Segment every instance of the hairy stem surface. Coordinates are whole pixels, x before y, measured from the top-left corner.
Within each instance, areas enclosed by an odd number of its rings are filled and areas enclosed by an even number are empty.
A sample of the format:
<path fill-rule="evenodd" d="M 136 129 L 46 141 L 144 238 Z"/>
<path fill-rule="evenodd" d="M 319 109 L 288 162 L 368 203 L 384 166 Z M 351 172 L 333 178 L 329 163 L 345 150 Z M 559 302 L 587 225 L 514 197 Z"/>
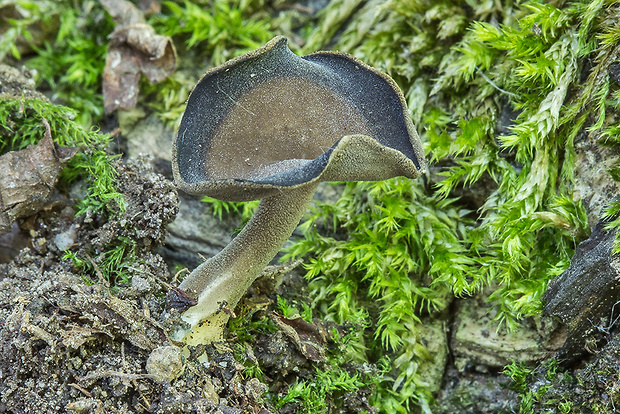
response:
<path fill-rule="evenodd" d="M 229 318 L 225 308 L 232 310 L 259 274 L 277 253 L 295 229 L 313 196 L 318 183 L 312 183 L 293 189 L 262 199 L 254 215 L 244 228 L 222 251 L 199 266 L 178 286 L 190 296 L 197 299 L 198 303 L 183 314 L 182 319 L 192 327 L 190 331 L 180 330 L 175 335 L 177 340 L 182 340 L 191 345 L 214 342 L 222 338 L 223 330 Z"/>

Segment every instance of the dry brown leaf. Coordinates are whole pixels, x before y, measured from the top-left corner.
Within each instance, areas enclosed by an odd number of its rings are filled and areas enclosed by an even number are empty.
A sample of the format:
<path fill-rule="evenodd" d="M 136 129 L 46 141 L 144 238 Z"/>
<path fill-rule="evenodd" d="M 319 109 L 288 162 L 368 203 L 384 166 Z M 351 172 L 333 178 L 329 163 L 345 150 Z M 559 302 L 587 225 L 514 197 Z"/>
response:
<path fill-rule="evenodd" d="M 139 89 L 138 85 L 140 74 L 144 74 L 152 83 L 160 82 L 169 76 L 174 70 L 176 66 L 176 51 L 171 39 L 166 36 L 157 35 L 152 27 L 146 23 L 142 12 L 127 0 L 100 0 L 102 4 L 117 23 L 116 27 L 110 38 L 103 77 L 104 112 L 109 113 L 118 108 L 130 108 L 135 106 Z"/>
<path fill-rule="evenodd" d="M 75 155 L 77 149 L 58 146 L 52 140 L 50 127 L 47 121 L 43 117 L 43 123 L 45 127 L 45 135 L 36 145 L 32 145 L 23 150 L 10 152 L 0 157 L 0 207 L 0 235 L 10 231 L 12 223 L 18 219 L 32 215 L 40 210 L 44 205 L 48 203 L 52 195 L 63 163 L 67 161 Z"/>

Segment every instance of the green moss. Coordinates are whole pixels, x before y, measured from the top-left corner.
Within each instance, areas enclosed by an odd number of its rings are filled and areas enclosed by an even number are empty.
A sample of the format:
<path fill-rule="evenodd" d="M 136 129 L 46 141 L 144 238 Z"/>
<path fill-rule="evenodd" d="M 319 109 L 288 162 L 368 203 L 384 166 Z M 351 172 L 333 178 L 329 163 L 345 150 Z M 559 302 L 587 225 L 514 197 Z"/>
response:
<path fill-rule="evenodd" d="M 245 378 L 254 377 L 271 384 L 272 388 L 267 395 L 270 401 L 276 409 L 293 410 L 297 412 L 317 413 L 340 412 L 344 405 L 343 397 L 349 393 L 369 394 L 376 387 L 389 367 L 388 358 L 380 359 L 376 367 L 351 365 L 354 360 L 348 356 L 353 344 L 361 341 L 359 326 L 353 327 L 343 336 L 335 329 L 329 332 L 330 339 L 326 349 L 326 362 L 314 363 L 314 374 L 310 379 L 307 372 L 298 376 L 297 380 L 284 388 L 280 376 L 288 374 L 279 372 L 267 373 L 271 379 L 266 379 L 264 371 L 252 351 L 258 338 L 262 335 L 271 335 L 279 330 L 270 317 L 261 312 L 261 307 L 251 307 L 247 305 L 238 306 L 238 315 L 231 319 L 228 326 L 230 335 L 234 340 L 234 350 L 235 358 L 246 366 Z M 277 296 L 277 309 L 283 317 L 290 318 L 300 317 L 309 323 L 313 323 L 313 310 L 307 303 L 292 303 L 283 297 Z"/>
<path fill-rule="evenodd" d="M 288 249 L 286 259 L 305 256 L 315 315 L 341 322 L 364 319 L 368 324 L 359 343 L 349 342 L 351 356 L 357 360 L 373 362 L 388 351 L 393 357 L 395 369 L 382 382 L 375 403 L 387 412 L 405 412 L 415 405 L 430 413 L 433 397 L 420 373 L 420 365 L 431 359 L 423 344 L 424 329 L 420 322 L 421 315 L 438 315 L 454 297 L 471 295 L 484 287 L 493 289 L 489 299 L 496 308 L 500 327 L 511 329 L 524 317 L 540 313 L 541 297 L 549 280 L 566 269 L 577 244 L 589 234 L 586 212 L 580 200 L 573 199 L 575 158 L 574 141 L 581 133 L 597 134 L 614 145 L 618 127 L 606 113 L 617 109 L 620 94 L 606 76 L 619 38 L 613 25 L 617 11 L 602 1 L 561 3 L 461 2 L 446 0 L 438 2 L 394 0 L 378 1 L 334 0 L 310 24 L 304 54 L 326 47 L 346 51 L 389 73 L 401 86 L 440 179 L 432 186 L 397 179 L 382 183 L 349 184 L 336 205 L 317 204 L 301 225 L 305 237 Z M 473 211 L 454 196 L 469 188 L 478 188 L 483 179 L 498 184 Z M 587 78 L 581 77 L 587 60 L 595 63 Z M 609 217 L 620 211 L 620 204 L 612 204 Z M 616 218 L 609 226 L 620 226 Z"/>
<path fill-rule="evenodd" d="M 298 309 L 290 304 L 287 299 L 279 295 L 277 297 L 277 305 L 279 312 L 283 317 L 288 318 L 294 318 L 301 317 L 305 321 L 309 323 L 313 323 L 313 315 L 312 308 L 306 303 L 301 303 L 302 309 L 299 313 Z"/>
<path fill-rule="evenodd" d="M 616 135 L 605 113 L 613 109 L 616 88 L 606 75 L 619 39 L 612 27 L 618 12 L 603 1 L 566 3 L 561 5 L 532 1 L 516 5 L 511 2 L 435 2 L 392 0 L 385 2 L 330 2 L 309 38 L 308 49 L 328 45 L 353 54 L 392 75 L 402 87 L 431 158 L 438 165 L 441 178 L 433 189 L 396 180 L 385 183 L 349 185 L 336 206 L 319 206 L 302 226 L 306 236 L 289 250 L 289 257 L 307 256 L 308 277 L 318 311 L 340 322 L 369 309 L 372 327 L 367 335 L 373 339 L 364 358 L 371 359 L 382 350 L 392 352 L 395 360 L 410 361 L 395 373 L 378 402 L 384 410 L 405 410 L 414 402 L 428 412 L 432 400 L 416 367 L 428 358 L 421 341 L 420 315 L 441 311 L 452 297 L 471 294 L 485 286 L 493 288 L 490 297 L 502 326 L 511 329 L 521 318 L 541 312 L 541 297 L 549 280 L 566 269 L 577 244 L 589 234 L 586 212 L 580 201 L 572 198 L 575 160 L 574 141 L 582 133 Z M 482 178 L 497 182 L 477 211 L 468 211 L 451 197 L 465 189 L 479 186 Z M 587 60 L 596 62 L 587 79 L 581 77 Z"/>
<path fill-rule="evenodd" d="M 620 106 L 620 91 L 609 75 L 620 39 L 617 23 L 620 13 L 616 3 L 601 0 L 562 2 L 379 0 L 333 0 L 315 17 L 303 17 L 278 9 L 280 3 L 262 0 L 164 1 L 162 12 L 148 19 L 159 33 L 172 36 L 179 50 L 181 71 L 158 86 L 143 85 L 142 102 L 170 126 L 178 119 L 193 82 L 181 72 L 191 66 L 213 66 L 264 43 L 275 33 L 293 33 L 304 54 L 324 48 L 343 50 L 391 74 L 402 88 L 437 175 L 416 183 L 400 179 L 379 183 L 348 184 L 336 205 L 317 204 L 300 226 L 306 237 L 289 248 L 287 257 L 305 257 L 314 317 L 361 323 L 358 337 L 348 339 L 341 352 L 357 362 L 377 362 L 388 353 L 394 362 L 380 384 L 374 401 L 384 412 L 431 411 L 432 396 L 419 368 L 433 358 L 424 347 L 422 317 L 438 315 L 456 297 L 471 295 L 483 288 L 492 289 L 491 299 L 503 328 L 511 328 L 523 317 L 540 313 L 542 293 L 550 279 L 567 268 L 577 243 L 589 235 L 584 207 L 574 196 L 575 139 L 587 133 L 607 145 L 617 146 L 620 127 L 614 116 Z M 51 2 L 23 1 L 19 3 L 29 10 L 28 19 L 12 22 L 0 43 L 0 57 L 32 58 L 27 64 L 39 71 L 39 84 L 53 88 L 57 98 L 79 111 L 28 100 L 22 112 L 16 102 L 0 102 L 0 123 L 5 129 L 2 151 L 20 148 L 42 136 L 41 116 L 51 122 L 54 139 L 84 148 L 63 172 L 63 182 L 86 179 L 89 193 L 80 208 L 106 210 L 110 200 L 121 201 L 114 188 L 114 167 L 104 148 L 110 138 L 78 128 L 72 117 L 87 125 L 101 117 L 100 83 L 106 39 L 113 26 L 100 5 L 92 0 Z M 311 396 L 308 383 L 298 383 L 292 390 L 290 401 L 318 398 L 356 384 L 359 378 L 341 377 L 336 363 L 331 380 L 318 375 L 325 387 Z M 32 40 L 31 27 L 40 22 L 60 27 L 57 36 L 32 49 L 29 56 L 20 56 L 16 40 Z M 242 214 L 248 219 L 255 206 L 211 201 L 215 215 Z M 472 188 L 480 190 L 483 182 L 495 182 L 478 206 L 457 197 Z M 606 212 L 610 229 L 620 228 L 620 202 L 614 201 Z M 121 242 L 111 248 L 110 261 L 121 264 L 128 253 Z M 533 390 L 522 402 L 525 413 L 537 395 Z M 555 401 L 559 410 L 567 410 L 570 400 Z M 611 177 L 620 178 L 620 168 L 610 170 Z M 291 304 L 281 304 L 281 311 L 290 310 Z"/>
<path fill-rule="evenodd" d="M 367 382 L 357 375 L 352 375 L 345 370 L 335 367 L 326 370 L 316 369 L 316 376 L 311 380 L 298 380 L 289 387 L 286 395 L 276 401 L 275 406 L 278 410 L 290 404 L 295 404 L 298 412 L 315 413 L 320 414 L 332 412 L 337 407 L 341 405 L 344 394 L 357 391 L 361 388 L 368 386 Z"/>
<path fill-rule="evenodd" d="M 212 211 L 212 214 L 222 221 L 223 215 L 239 215 L 241 218 L 243 223 L 247 222 L 253 215 L 260 201 L 258 200 L 250 202 L 228 202 L 219 200 L 206 196 L 205 196 L 200 199 L 209 205 Z"/>
<path fill-rule="evenodd" d="M 137 260 L 136 255 L 136 244 L 135 240 L 125 237 L 118 237 L 107 244 L 105 249 L 99 256 L 94 258 L 89 255 L 82 256 L 83 252 L 77 253 L 67 250 L 63 259 L 72 261 L 73 265 L 79 270 L 82 276 L 89 285 L 97 282 L 104 283 L 115 291 L 121 285 L 126 286 L 131 283 L 131 266 L 135 264 Z"/>
<path fill-rule="evenodd" d="M 86 130 L 75 121 L 75 112 L 69 108 L 36 99 L 14 99 L 3 96 L 0 100 L 0 153 L 21 149 L 37 142 L 44 135 L 43 117 L 49 122 L 53 140 L 61 146 L 77 147 L 81 150 L 68 162 L 61 174 L 60 185 L 66 187 L 77 180 L 85 180 L 86 197 L 78 201 L 78 215 L 89 210 L 108 214 L 124 208 L 123 198 L 116 188 L 116 171 L 114 165 L 115 156 L 109 155 L 106 150 L 111 138 L 94 130 Z"/>
<path fill-rule="evenodd" d="M 422 187 L 407 179 L 395 179 L 379 183 L 347 184 L 344 194 L 335 205 L 318 203 L 301 227 L 305 236 L 287 251 L 286 260 L 312 252 L 305 266 L 315 307 L 325 317 L 340 323 L 352 320 L 366 319 L 370 326 L 359 339 L 366 347 L 355 344 L 355 360 L 377 362 L 387 351 L 394 356 L 394 365 L 400 367 L 391 375 L 387 375 L 383 384 L 385 394 L 380 394 L 375 402 L 388 412 L 405 408 L 411 399 L 421 405 L 429 406 L 432 400 L 426 384 L 419 376 L 420 365 L 431 358 L 423 344 L 423 332 L 420 316 L 440 312 L 448 305 L 451 286 L 461 295 L 473 293 L 485 283 L 474 270 L 475 262 L 466 257 L 467 247 L 460 242 L 473 222 L 467 218 L 468 211 L 453 205 L 454 200 L 448 200 L 426 193 Z"/>
<path fill-rule="evenodd" d="M 47 37 L 42 40 L 42 44 L 35 42 L 30 45 L 33 49 L 31 54 L 27 56 L 26 66 L 37 70 L 38 87 L 52 91 L 52 97 L 55 101 L 73 108 L 76 112 L 76 119 L 81 125 L 88 127 L 99 121 L 103 115 L 103 99 L 101 94 L 103 73 L 107 48 L 107 37 L 112 31 L 114 26 L 111 20 L 99 2 L 92 0 L 84 0 L 77 2 L 66 0 L 52 2 L 45 1 L 33 3 L 30 20 L 34 19 L 45 25 L 53 23 L 58 27 L 53 40 Z"/>
<path fill-rule="evenodd" d="M 397 368 L 384 381 L 375 403 L 387 412 L 405 412 L 415 405 L 430 413 L 433 398 L 418 370 L 430 357 L 423 344 L 424 330 L 419 317 L 441 313 L 454 296 L 468 296 L 487 286 L 494 287 L 490 299 L 497 309 L 498 321 L 509 330 L 523 317 L 540 313 L 540 299 L 549 280 L 567 268 L 577 243 L 589 234 L 584 206 L 572 197 L 575 137 L 587 128 L 599 127 L 589 116 L 599 113 L 609 87 L 592 76 L 582 85 L 580 76 L 583 60 L 605 45 L 598 36 L 603 2 L 575 2 L 562 8 L 533 1 L 516 7 L 511 3 L 412 2 L 400 0 L 359 2 L 337 0 L 321 12 L 304 48 L 307 53 L 326 46 L 346 51 L 388 72 L 402 87 L 432 160 L 450 167 L 441 169 L 437 186 L 425 189 L 421 184 L 399 179 L 381 183 L 349 184 L 336 205 L 318 204 L 301 226 L 305 236 L 288 249 L 286 259 L 304 256 L 316 313 L 339 322 L 363 318 L 370 322 L 363 341 L 366 347 L 355 346 L 357 360 L 372 361 L 389 351 Z M 463 188 L 476 187 L 483 177 L 498 183 L 477 211 L 470 211 L 451 195 Z M 512 124 L 504 125 L 503 112 L 514 112 Z M 591 105 L 586 96 L 593 96 L 598 105 Z M 586 89 L 593 94 L 573 92 Z"/>
<path fill-rule="evenodd" d="M 149 20 L 158 33 L 173 37 L 177 42 L 182 41 L 185 46 L 186 50 L 198 49 L 201 55 L 209 57 L 212 65 L 216 66 L 233 57 L 258 47 L 267 42 L 273 35 L 270 29 L 270 23 L 266 15 L 257 14 L 255 8 L 257 1 L 245 1 L 237 0 L 233 1 L 217 0 L 210 1 L 205 4 L 200 4 L 187 0 L 182 1 L 163 1 L 163 12 Z"/>
<path fill-rule="evenodd" d="M 533 369 L 526 364 L 513 362 L 513 363 L 508 365 L 504 367 L 503 374 L 507 376 L 512 380 L 511 387 L 514 390 L 520 393 L 526 392 L 528 385 L 533 377 Z"/>
<path fill-rule="evenodd" d="M 49 123 L 53 140 L 59 145 L 79 148 L 78 153 L 64 166 L 59 179 L 59 188 L 66 190 L 73 183 L 80 181 L 84 183 L 84 197 L 76 201 L 77 210 L 76 214 L 98 214 L 104 217 L 110 217 L 124 210 L 125 206 L 123 196 L 117 191 L 115 161 L 117 157 L 107 153 L 106 149 L 111 138 L 94 130 L 87 131 L 74 121 L 74 111 L 66 107 L 35 99 L 15 99 L 4 97 L 0 99 L 0 147 L 0 153 L 21 149 L 36 142 L 43 137 L 45 130 L 42 119 L 45 118 Z M 135 262 L 136 241 L 124 237 L 111 241 L 100 257 L 86 257 L 67 251 L 64 259 L 71 259 L 74 265 L 83 271 L 83 275 L 90 282 L 103 278 L 112 287 L 129 282 L 127 267 Z"/>
<path fill-rule="evenodd" d="M 185 72 L 177 71 L 161 82 L 156 84 L 152 84 L 143 78 L 140 85 L 140 102 L 147 107 L 157 116 L 159 120 L 172 130 L 176 130 L 183 114 L 185 110 L 185 104 L 190 93 L 195 83 L 191 75 Z"/>
<path fill-rule="evenodd" d="M 552 359 L 535 366 L 513 363 L 504 368 L 503 373 L 512 379 L 511 388 L 519 393 L 519 413 L 527 414 L 542 413 L 613 413 L 617 404 L 618 372 L 617 362 L 614 358 L 610 359 L 605 358 L 595 359 L 576 370 L 578 377 L 573 377 L 570 370 L 560 367 L 557 360 Z"/>
<path fill-rule="evenodd" d="M 510 387 L 520 394 L 519 414 L 532 414 L 540 412 L 556 412 L 555 409 L 559 412 L 571 412 L 569 411 L 562 411 L 572 407 L 571 401 L 559 402 L 555 399 L 555 393 L 550 391 L 553 387 L 552 382 L 556 381 L 557 377 L 558 364 L 555 359 L 551 359 L 541 366 L 535 368 L 527 366 L 526 364 L 512 363 L 504 368 L 503 374 L 511 378 L 512 382 Z M 537 376 L 544 378 L 544 386 L 538 383 L 534 386 Z"/>
<path fill-rule="evenodd" d="M 572 412 L 573 407 L 573 403 L 569 401 L 565 401 L 567 402 L 562 402 L 558 404 L 558 412 L 561 414 L 568 414 Z"/>

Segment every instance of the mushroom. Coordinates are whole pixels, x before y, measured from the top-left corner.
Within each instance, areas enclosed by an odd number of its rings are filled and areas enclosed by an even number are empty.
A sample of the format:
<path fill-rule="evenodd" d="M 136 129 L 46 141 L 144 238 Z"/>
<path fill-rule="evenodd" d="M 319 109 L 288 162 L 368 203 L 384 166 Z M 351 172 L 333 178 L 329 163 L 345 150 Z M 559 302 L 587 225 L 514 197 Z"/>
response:
<path fill-rule="evenodd" d="M 261 200 L 253 217 L 244 228 L 222 251 L 199 266 L 180 283 L 179 290 L 195 301 L 181 316 L 191 329 L 178 329 L 174 338 L 189 344 L 209 343 L 221 339 L 230 312 L 263 269 L 277 253 L 298 224 L 320 181 L 377 181 L 399 176 L 415 178 L 425 171 L 425 160 L 421 143 L 409 116 L 403 94 L 390 77 L 347 54 L 335 52 L 318 52 L 300 58 L 288 49 L 286 38 L 278 36 L 259 49 L 245 54 L 207 72 L 190 95 L 173 147 L 173 172 L 179 189 L 194 195 L 206 195 L 225 201 Z"/>

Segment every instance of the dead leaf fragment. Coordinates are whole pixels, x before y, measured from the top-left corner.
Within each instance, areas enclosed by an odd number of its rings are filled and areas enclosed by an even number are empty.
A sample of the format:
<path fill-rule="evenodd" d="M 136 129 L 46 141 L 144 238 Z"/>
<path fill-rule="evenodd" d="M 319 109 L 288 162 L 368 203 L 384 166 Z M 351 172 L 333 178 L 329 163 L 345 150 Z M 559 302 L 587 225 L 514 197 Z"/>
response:
<path fill-rule="evenodd" d="M 274 322 L 293 342 L 305 357 L 315 362 L 321 362 L 325 360 L 325 353 L 326 333 L 322 328 L 314 324 L 308 322 L 299 317 L 295 318 L 289 318 L 273 313 L 271 318 Z"/>
<path fill-rule="evenodd" d="M 187 293 L 177 287 L 171 286 L 169 291 L 166 296 L 166 306 L 167 310 L 174 309 L 178 310 L 181 313 L 185 311 L 191 307 L 197 304 L 196 300 L 187 295 Z"/>
<path fill-rule="evenodd" d="M 169 76 L 174 70 L 176 66 L 176 51 L 170 37 L 157 35 L 152 27 L 146 23 L 142 12 L 127 0 L 100 0 L 102 4 L 118 24 L 110 38 L 103 77 L 104 112 L 109 113 L 118 108 L 129 108 L 134 107 L 137 101 L 140 74 L 144 74 L 153 84 L 160 82 Z"/>
<path fill-rule="evenodd" d="M 78 149 L 57 146 L 52 140 L 50 127 L 47 121 L 43 119 L 45 130 L 44 136 L 36 145 L 32 145 L 23 150 L 10 152 L 0 156 L 0 206 L 0 235 L 10 231 L 12 223 L 18 219 L 32 215 L 42 209 L 44 205 L 48 203 L 53 193 L 63 163 L 73 157 Z"/>
<path fill-rule="evenodd" d="M 126 0 L 100 0 L 101 3 L 117 24 L 122 26 L 140 23 L 145 23 L 145 19 L 142 12 L 130 2 Z"/>

